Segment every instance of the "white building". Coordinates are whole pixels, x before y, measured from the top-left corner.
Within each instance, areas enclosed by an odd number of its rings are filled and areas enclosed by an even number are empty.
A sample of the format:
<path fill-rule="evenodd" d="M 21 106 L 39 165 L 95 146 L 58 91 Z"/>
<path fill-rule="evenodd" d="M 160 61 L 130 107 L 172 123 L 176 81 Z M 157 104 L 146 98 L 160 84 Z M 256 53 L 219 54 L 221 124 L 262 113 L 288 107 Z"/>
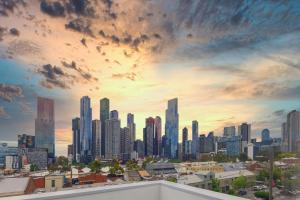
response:
<path fill-rule="evenodd" d="M 143 182 L 127 184 L 87 188 L 82 189 L 70 190 L 38 194 L 18 196 L 10 198 L 7 198 L 7 200 L 12 200 L 29 199 L 33 200 L 37 199 L 42 200 L 50 199 L 65 200 L 82 200 L 86 199 L 93 200 L 103 199 L 116 200 L 130 200 L 134 199 L 153 200 L 175 200 L 179 199 L 190 200 L 243 200 L 244 198 L 237 197 L 211 191 L 174 183 L 162 181 L 152 181 L 150 182 Z"/>

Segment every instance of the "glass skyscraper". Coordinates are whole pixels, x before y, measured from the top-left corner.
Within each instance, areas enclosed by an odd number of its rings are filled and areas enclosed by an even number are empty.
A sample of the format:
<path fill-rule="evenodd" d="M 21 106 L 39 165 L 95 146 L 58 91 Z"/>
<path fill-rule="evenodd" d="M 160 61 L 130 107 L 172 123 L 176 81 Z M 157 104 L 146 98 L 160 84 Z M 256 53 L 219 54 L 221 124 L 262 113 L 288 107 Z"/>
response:
<path fill-rule="evenodd" d="M 156 116 L 155 120 L 155 124 L 154 141 L 154 149 L 153 151 L 154 155 L 159 156 L 161 156 L 162 140 L 161 131 L 162 133 L 161 126 L 161 118 L 158 116 Z"/>
<path fill-rule="evenodd" d="M 110 107 L 110 103 L 108 98 L 104 98 L 100 100 L 100 112 L 101 130 L 101 155 L 104 156 L 105 154 L 105 142 L 106 140 L 105 135 L 106 137 L 105 130 L 106 130 L 105 125 L 107 119 L 108 121 L 109 117 Z"/>
<path fill-rule="evenodd" d="M 168 149 L 167 156 L 170 158 L 177 158 L 178 142 L 178 131 L 179 123 L 178 104 L 178 99 L 176 98 L 168 101 L 168 107 L 166 111 L 166 112 L 165 133 L 167 138 L 166 145 L 168 146 L 167 149 Z"/>
<path fill-rule="evenodd" d="M 136 137 L 136 124 L 134 122 L 134 115 L 132 113 L 128 113 L 127 116 L 127 128 L 129 129 L 130 141 L 130 153 L 134 151 L 134 144 Z"/>
<path fill-rule="evenodd" d="M 38 148 L 44 148 L 48 150 L 48 157 L 52 159 L 55 157 L 55 132 L 54 111 L 54 100 L 46 98 L 41 97 L 37 97 L 37 117 L 35 121 L 35 146 Z"/>
<path fill-rule="evenodd" d="M 154 145 L 154 141 L 155 123 L 155 119 L 151 117 L 150 117 L 146 119 L 145 125 L 146 125 L 144 129 L 143 130 L 143 139 L 145 147 L 145 156 L 153 156 Z"/>
<path fill-rule="evenodd" d="M 121 123 L 118 117 L 118 113 L 116 110 L 112 110 L 110 114 L 110 119 L 106 120 L 105 127 L 105 158 L 107 159 L 111 159 L 116 158 L 116 159 L 120 158 L 120 146 L 121 134 L 121 130 L 120 125 Z"/>
<path fill-rule="evenodd" d="M 80 105 L 80 156 L 81 162 L 88 163 L 93 160 L 92 159 L 92 112 L 90 100 L 89 96 L 85 96 L 81 98 Z"/>

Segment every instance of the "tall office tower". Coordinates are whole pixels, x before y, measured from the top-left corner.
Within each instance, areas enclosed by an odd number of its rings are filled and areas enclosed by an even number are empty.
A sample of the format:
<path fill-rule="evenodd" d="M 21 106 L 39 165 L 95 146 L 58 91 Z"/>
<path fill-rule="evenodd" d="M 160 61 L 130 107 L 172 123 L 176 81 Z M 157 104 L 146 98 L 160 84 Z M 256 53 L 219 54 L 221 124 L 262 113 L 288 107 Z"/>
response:
<path fill-rule="evenodd" d="M 144 129 L 143 130 L 143 138 L 145 149 L 145 156 L 153 156 L 153 147 L 154 141 L 155 123 L 155 119 L 151 117 L 150 117 L 146 119 L 146 125 Z"/>
<path fill-rule="evenodd" d="M 121 152 L 121 156 L 124 162 L 125 161 L 126 161 L 130 159 L 130 155 L 132 151 L 131 150 L 131 140 L 130 129 L 127 127 L 125 127 L 121 129 L 120 144 Z"/>
<path fill-rule="evenodd" d="M 73 140 L 73 161 L 80 162 L 80 118 L 77 117 L 77 118 L 72 119 L 72 124 Z"/>
<path fill-rule="evenodd" d="M 270 132 L 269 129 L 263 129 L 263 131 L 261 133 L 261 140 L 263 145 L 270 145 L 272 141 L 270 136 Z"/>
<path fill-rule="evenodd" d="M 185 128 L 183 128 L 182 133 L 182 156 L 183 160 L 186 160 L 187 158 L 186 151 L 186 147 L 188 139 L 188 130 L 185 126 Z"/>
<path fill-rule="evenodd" d="M 239 156 L 241 152 L 241 136 L 233 136 L 226 139 L 226 145 L 227 155 L 232 156 Z"/>
<path fill-rule="evenodd" d="M 288 150 L 288 136 L 287 127 L 287 123 L 285 122 L 283 123 L 282 124 L 281 131 L 282 145 L 281 149 L 283 152 L 287 152 Z"/>
<path fill-rule="evenodd" d="M 242 141 L 244 141 L 248 143 L 252 142 L 251 141 L 251 124 L 243 123 L 238 127 L 239 136 L 240 134 Z"/>
<path fill-rule="evenodd" d="M 198 137 L 199 133 L 198 121 L 194 120 L 193 122 L 192 120 L 192 158 L 195 159 L 196 159 L 196 156 L 199 151 L 199 138 L 198 140 L 199 136 Z"/>
<path fill-rule="evenodd" d="M 128 113 L 127 118 L 127 128 L 129 128 L 130 140 L 130 153 L 134 151 L 134 144 L 136 136 L 136 124 L 134 122 L 134 115 L 130 113 Z"/>
<path fill-rule="evenodd" d="M 101 155 L 104 156 L 105 156 L 105 140 L 106 142 L 105 136 L 106 136 L 105 132 L 106 128 L 105 129 L 106 120 L 110 119 L 109 118 L 110 107 L 110 103 L 108 98 L 104 98 L 100 100 L 100 112 L 101 130 Z"/>
<path fill-rule="evenodd" d="M 48 156 L 51 160 L 55 158 L 55 131 L 54 110 L 54 100 L 46 98 L 41 97 L 37 97 L 37 117 L 35 121 L 35 146 L 38 148 L 46 148 L 48 151 Z"/>
<path fill-rule="evenodd" d="M 92 123 L 92 145 L 93 159 L 100 159 L 101 157 L 101 121 L 99 120 L 93 120 Z"/>
<path fill-rule="evenodd" d="M 90 100 L 89 96 L 85 96 L 81 98 L 80 105 L 80 158 L 81 162 L 86 163 L 86 164 L 92 161 L 92 112 Z"/>
<path fill-rule="evenodd" d="M 168 107 L 166 110 L 166 115 L 165 130 L 165 134 L 167 138 L 167 148 L 169 152 L 167 152 L 168 157 L 171 158 L 177 158 L 178 138 L 179 117 L 178 110 L 178 99 L 176 98 L 168 101 Z"/>
<path fill-rule="evenodd" d="M 34 148 L 35 146 L 35 136 L 24 134 L 20 135 L 18 135 L 18 148 Z"/>
<path fill-rule="evenodd" d="M 227 127 L 224 127 L 224 129 L 223 136 L 226 137 L 230 137 L 235 136 L 236 132 L 236 130 L 235 126 L 231 126 Z"/>
<path fill-rule="evenodd" d="M 161 134 L 162 130 L 161 123 L 161 118 L 158 116 L 157 115 L 155 119 L 155 123 L 154 140 L 153 154 L 156 156 L 161 156 L 162 141 Z"/>
<path fill-rule="evenodd" d="M 288 142 L 288 151 L 293 152 L 299 152 L 300 144 L 299 145 L 300 139 L 300 112 L 295 110 L 294 110 L 289 113 L 288 112 L 287 120 L 287 124 Z"/>
<path fill-rule="evenodd" d="M 141 158 L 145 157 L 144 156 L 144 148 L 145 150 L 144 146 L 144 142 L 141 140 L 136 140 L 134 144 L 134 150 L 138 153 L 138 157 Z"/>
<path fill-rule="evenodd" d="M 120 158 L 120 128 L 121 130 L 120 125 L 121 123 L 118 117 L 118 113 L 116 110 L 112 110 L 110 114 L 110 119 L 106 120 L 105 125 L 105 158 L 107 159 L 111 159 L 116 158 L 116 159 Z"/>
<path fill-rule="evenodd" d="M 215 139 L 214 132 L 209 132 L 209 133 L 206 139 L 205 147 L 204 147 L 206 152 L 215 152 Z"/>

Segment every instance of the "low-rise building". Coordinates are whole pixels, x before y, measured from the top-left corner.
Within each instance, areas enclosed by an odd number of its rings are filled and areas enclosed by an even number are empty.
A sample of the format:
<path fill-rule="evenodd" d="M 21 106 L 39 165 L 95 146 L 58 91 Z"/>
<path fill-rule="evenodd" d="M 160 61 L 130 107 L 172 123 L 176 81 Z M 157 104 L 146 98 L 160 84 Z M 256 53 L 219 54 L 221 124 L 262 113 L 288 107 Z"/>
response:
<path fill-rule="evenodd" d="M 31 194 L 35 189 L 32 179 L 29 177 L 21 177 L 19 178 L 0 178 L 0 197 L 16 196 L 17 195 Z"/>
<path fill-rule="evenodd" d="M 173 174 L 177 174 L 177 172 L 174 166 L 174 164 L 170 163 L 151 163 L 153 164 L 148 164 L 146 167 L 147 172 L 149 172 L 152 176 L 157 175 L 164 175 Z"/>
<path fill-rule="evenodd" d="M 63 188 L 64 184 L 65 177 L 63 176 L 65 175 L 50 175 L 45 177 L 45 189 L 48 190 L 57 190 Z"/>
<path fill-rule="evenodd" d="M 208 171 L 217 173 L 218 172 L 222 172 L 224 171 L 224 167 L 220 165 L 216 162 L 212 161 L 208 162 L 195 162 L 183 163 L 183 164 L 187 171 L 187 173 L 191 172 Z"/>

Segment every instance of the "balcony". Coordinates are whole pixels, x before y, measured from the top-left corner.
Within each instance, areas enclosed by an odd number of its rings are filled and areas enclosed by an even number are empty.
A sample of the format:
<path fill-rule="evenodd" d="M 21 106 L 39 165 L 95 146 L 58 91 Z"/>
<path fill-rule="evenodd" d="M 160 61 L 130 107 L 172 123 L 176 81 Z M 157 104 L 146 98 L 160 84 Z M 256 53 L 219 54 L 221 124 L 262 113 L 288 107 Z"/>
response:
<path fill-rule="evenodd" d="M 68 190 L 38 194 L 26 195 L 5 198 L 8 200 L 32 199 L 33 200 L 48 200 L 52 199 L 63 200 L 99 200 L 103 199 L 116 200 L 130 200 L 134 199 L 151 200 L 175 200 L 179 199 L 190 200 L 244 200 L 241 198 L 211 191 L 192 187 L 184 185 L 163 181 L 153 181 L 151 182 L 142 182 L 127 184 L 108 186 L 86 188 L 82 189 Z"/>

